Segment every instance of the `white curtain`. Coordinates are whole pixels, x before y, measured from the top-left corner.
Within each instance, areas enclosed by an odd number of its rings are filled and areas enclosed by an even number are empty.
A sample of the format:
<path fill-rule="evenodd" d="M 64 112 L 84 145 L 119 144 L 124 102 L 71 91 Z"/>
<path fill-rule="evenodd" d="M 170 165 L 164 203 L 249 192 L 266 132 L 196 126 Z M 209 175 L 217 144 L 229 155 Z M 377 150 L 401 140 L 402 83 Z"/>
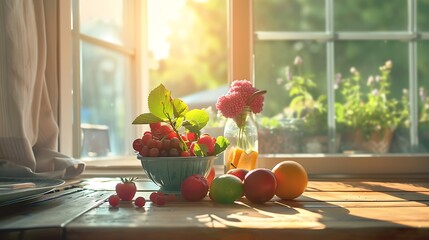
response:
<path fill-rule="evenodd" d="M 0 176 L 12 176 L 16 177 L 29 176 L 39 176 L 57 178 L 73 178 L 81 174 L 84 169 L 83 162 L 64 155 L 58 152 L 58 139 L 59 131 L 58 126 L 59 88 L 60 82 L 58 71 L 58 4 L 58 0 L 0 0 Z"/>

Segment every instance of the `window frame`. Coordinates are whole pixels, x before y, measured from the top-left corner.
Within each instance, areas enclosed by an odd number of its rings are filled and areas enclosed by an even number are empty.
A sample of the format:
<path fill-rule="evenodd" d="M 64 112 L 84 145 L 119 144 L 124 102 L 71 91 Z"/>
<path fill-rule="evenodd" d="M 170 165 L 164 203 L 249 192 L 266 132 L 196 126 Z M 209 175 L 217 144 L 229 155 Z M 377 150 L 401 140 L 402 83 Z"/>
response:
<path fill-rule="evenodd" d="M 333 26 L 334 22 L 333 15 L 334 0 L 325 0 L 326 22 L 326 32 L 290 32 L 258 31 L 253 34 L 253 0 L 230 0 L 230 35 L 233 39 L 229 39 L 231 48 L 230 55 L 232 59 L 231 72 L 229 81 L 246 78 L 254 82 L 253 66 L 253 36 L 258 40 L 272 41 L 283 40 L 289 41 L 298 40 L 313 40 L 326 41 L 327 47 L 328 111 L 328 124 L 330 128 L 329 137 L 335 139 L 334 98 L 335 93 L 333 88 L 335 76 L 334 65 L 334 42 L 345 40 L 399 40 L 408 41 L 410 70 L 409 75 L 410 79 L 409 84 L 410 91 L 417 92 L 417 66 L 416 62 L 417 54 L 417 39 L 428 39 L 428 33 L 418 34 L 416 24 L 417 0 L 408 0 L 408 31 L 386 32 L 335 32 Z M 401 176 L 426 177 L 429 172 L 429 154 L 355 154 L 351 155 L 341 154 L 275 154 L 258 157 L 258 167 L 273 168 L 278 161 L 291 160 L 301 163 L 311 175 L 316 176 L 365 177 L 365 178 Z M 410 95 L 410 103 L 414 106 L 410 109 L 412 129 L 410 130 L 412 146 L 418 144 L 417 130 L 418 112 L 417 107 L 417 95 Z M 251 34 L 240 32 L 234 32 L 234 29 L 250 29 Z M 243 66 L 234 62 L 250 63 L 250 67 Z M 244 54 L 250 50 L 252 54 Z M 240 40 L 235 42 L 234 37 Z M 331 143 L 330 149 L 334 148 Z M 245 17 L 248 19 L 239 19 Z M 247 73 L 243 73 L 247 69 Z"/>
<path fill-rule="evenodd" d="M 68 136 L 72 136 L 72 142 L 62 147 L 64 151 L 76 158 L 81 158 L 81 117 L 80 111 L 81 109 L 81 94 L 80 90 L 81 74 L 81 43 L 86 43 L 122 54 L 131 59 L 131 66 L 130 79 L 143 79 L 140 81 L 132 81 L 132 95 L 136 96 L 148 94 L 147 88 L 143 82 L 147 82 L 148 76 L 143 72 L 147 72 L 147 68 L 146 64 L 142 64 L 144 58 L 147 51 L 142 47 L 146 44 L 146 40 L 143 21 L 144 21 L 140 13 L 146 9 L 146 1 L 124 0 L 124 9 L 127 13 L 123 17 L 135 16 L 134 30 L 141 29 L 141 31 L 135 31 L 132 38 L 126 36 L 124 39 L 126 46 L 122 46 L 99 39 L 80 32 L 80 18 L 74 16 L 67 19 L 72 19 L 68 24 L 64 24 L 64 26 L 68 25 L 66 29 L 70 29 L 70 24 L 74 28 L 70 31 L 72 50 L 71 55 L 73 73 L 79 74 L 72 74 L 70 93 L 72 91 L 72 97 L 64 100 L 65 104 L 69 111 L 64 113 L 68 119 L 72 119 L 71 124 L 72 125 L 71 132 L 66 130 Z M 66 5 L 71 7 L 67 11 L 69 16 L 73 15 L 71 12 L 79 13 L 79 6 L 80 0 L 67 0 Z M 131 111 L 129 116 L 133 116 L 146 107 L 141 104 L 141 101 L 137 101 L 137 103 Z M 136 138 L 138 134 L 133 130 L 130 137 Z M 113 160 L 123 158 L 116 156 L 106 158 Z M 84 159 L 91 161 L 91 158 Z M 138 126 L 137 129 L 142 130 Z"/>
<path fill-rule="evenodd" d="M 277 154 L 275 155 L 264 155 L 259 158 L 258 167 L 272 168 L 279 161 L 292 160 L 301 163 L 307 170 L 310 176 L 314 178 L 320 177 L 327 178 L 344 177 L 369 178 L 411 177 L 416 178 L 427 177 L 429 170 L 429 156 L 425 154 L 397 154 L 393 155 L 381 154 L 356 154 L 352 155 L 336 154 Z M 258 32 L 253 33 L 252 21 L 253 1 L 243 0 L 229 0 L 229 45 L 230 51 L 229 66 L 229 81 L 236 79 L 248 79 L 254 82 L 253 73 L 253 38 L 271 40 L 321 39 L 329 42 L 356 37 L 356 32 L 338 34 L 332 31 L 325 32 L 293 33 Z M 73 116 L 73 111 L 79 112 L 78 104 L 74 104 L 79 93 L 75 90 L 80 82 L 72 78 L 71 61 L 73 53 L 78 50 L 72 48 L 72 33 L 70 29 L 71 0 L 65 0 L 60 3 L 60 63 L 61 88 L 60 123 L 60 151 L 76 157 L 72 150 L 75 144 L 80 143 L 80 139 L 71 141 L 72 131 L 75 136 L 80 133 L 80 127 L 71 127 L 77 114 Z M 146 19 L 142 13 L 147 10 L 146 1 L 136 1 L 136 17 L 138 21 L 135 42 L 135 63 L 134 73 L 137 80 L 135 91 L 140 94 L 135 96 L 147 96 L 149 91 L 148 84 L 147 49 L 147 32 L 145 27 Z M 126 173 L 142 173 L 140 164 L 133 156 L 117 157 L 116 160 L 106 160 L 86 161 L 87 165 L 84 175 L 90 175 L 97 172 L 101 175 L 122 175 Z M 390 38 L 414 40 L 418 38 L 429 39 L 429 33 L 418 34 L 407 32 L 399 32 L 390 35 Z M 147 111 L 146 107 L 141 101 L 137 101 L 136 112 Z M 328 62 L 328 76 L 334 76 L 333 63 Z M 410 46 L 412 56 L 417 53 L 415 40 Z M 333 0 L 325 0 L 327 4 L 327 11 L 332 11 Z M 416 0 L 408 0 L 408 4 L 412 4 L 412 11 L 416 11 Z M 328 55 L 333 54 L 333 44 L 327 44 Z M 413 121 L 417 121 L 417 110 L 412 108 Z M 331 102 L 329 111 L 333 111 L 333 94 L 327 100 Z M 413 142 L 417 139 L 417 129 L 412 129 Z M 415 68 L 410 73 L 410 77 L 417 78 L 417 72 Z M 379 39 L 384 36 L 375 34 L 370 37 L 373 39 Z M 409 29 L 416 31 L 415 20 L 414 24 L 410 24 Z M 409 85 L 416 90 L 417 84 L 413 83 Z M 329 119 L 330 125 L 334 123 L 333 117 Z M 416 96 L 409 100 L 417 102 Z M 243 33 L 234 29 L 245 29 Z M 332 26 L 332 22 L 328 21 L 328 25 Z M 74 66 L 78 60 L 74 59 Z"/>

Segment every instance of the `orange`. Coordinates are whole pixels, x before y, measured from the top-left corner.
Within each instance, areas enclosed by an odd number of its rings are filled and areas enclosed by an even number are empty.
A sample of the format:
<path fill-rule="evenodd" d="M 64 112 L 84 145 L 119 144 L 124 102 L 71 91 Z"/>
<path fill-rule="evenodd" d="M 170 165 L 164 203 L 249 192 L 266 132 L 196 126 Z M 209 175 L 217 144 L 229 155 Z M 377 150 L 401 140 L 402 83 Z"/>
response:
<path fill-rule="evenodd" d="M 284 161 L 277 164 L 272 170 L 276 178 L 277 182 L 277 187 L 275 195 L 282 199 L 287 200 L 295 199 L 301 195 L 305 190 L 307 186 L 308 182 L 308 178 L 307 173 L 303 166 L 298 163 L 294 161 Z"/>

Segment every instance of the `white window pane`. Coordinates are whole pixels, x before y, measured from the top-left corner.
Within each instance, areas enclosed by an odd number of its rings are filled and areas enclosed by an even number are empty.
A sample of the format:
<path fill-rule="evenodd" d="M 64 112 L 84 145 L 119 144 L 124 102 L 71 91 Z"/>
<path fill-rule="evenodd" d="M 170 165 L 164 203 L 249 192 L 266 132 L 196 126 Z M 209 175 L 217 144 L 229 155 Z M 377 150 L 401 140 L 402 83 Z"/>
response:
<path fill-rule="evenodd" d="M 130 139 L 132 139 L 131 134 L 131 124 L 132 120 L 130 114 L 132 106 L 132 95 L 133 95 L 130 76 L 131 70 L 131 61 L 130 57 L 104 48 L 83 42 L 81 45 L 82 49 L 81 72 L 82 70 L 81 87 L 81 122 L 84 132 L 88 128 L 92 128 L 86 132 L 93 135 L 83 136 L 83 152 L 82 150 L 83 157 L 88 156 L 93 157 L 111 155 L 124 155 L 131 154 Z M 110 145 L 106 151 L 106 143 Z M 85 145 L 90 143 L 92 146 Z M 104 132 L 99 129 L 105 129 Z"/>

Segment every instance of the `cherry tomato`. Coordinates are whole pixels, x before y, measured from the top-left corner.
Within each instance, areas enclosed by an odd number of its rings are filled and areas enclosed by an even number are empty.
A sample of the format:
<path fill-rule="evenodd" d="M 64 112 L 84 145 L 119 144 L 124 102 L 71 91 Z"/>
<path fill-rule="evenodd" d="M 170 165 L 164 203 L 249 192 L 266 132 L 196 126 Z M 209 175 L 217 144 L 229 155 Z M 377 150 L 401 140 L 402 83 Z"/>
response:
<path fill-rule="evenodd" d="M 108 199 L 109 203 L 111 206 L 116 207 L 118 204 L 119 206 L 120 198 L 116 195 L 111 195 Z"/>

